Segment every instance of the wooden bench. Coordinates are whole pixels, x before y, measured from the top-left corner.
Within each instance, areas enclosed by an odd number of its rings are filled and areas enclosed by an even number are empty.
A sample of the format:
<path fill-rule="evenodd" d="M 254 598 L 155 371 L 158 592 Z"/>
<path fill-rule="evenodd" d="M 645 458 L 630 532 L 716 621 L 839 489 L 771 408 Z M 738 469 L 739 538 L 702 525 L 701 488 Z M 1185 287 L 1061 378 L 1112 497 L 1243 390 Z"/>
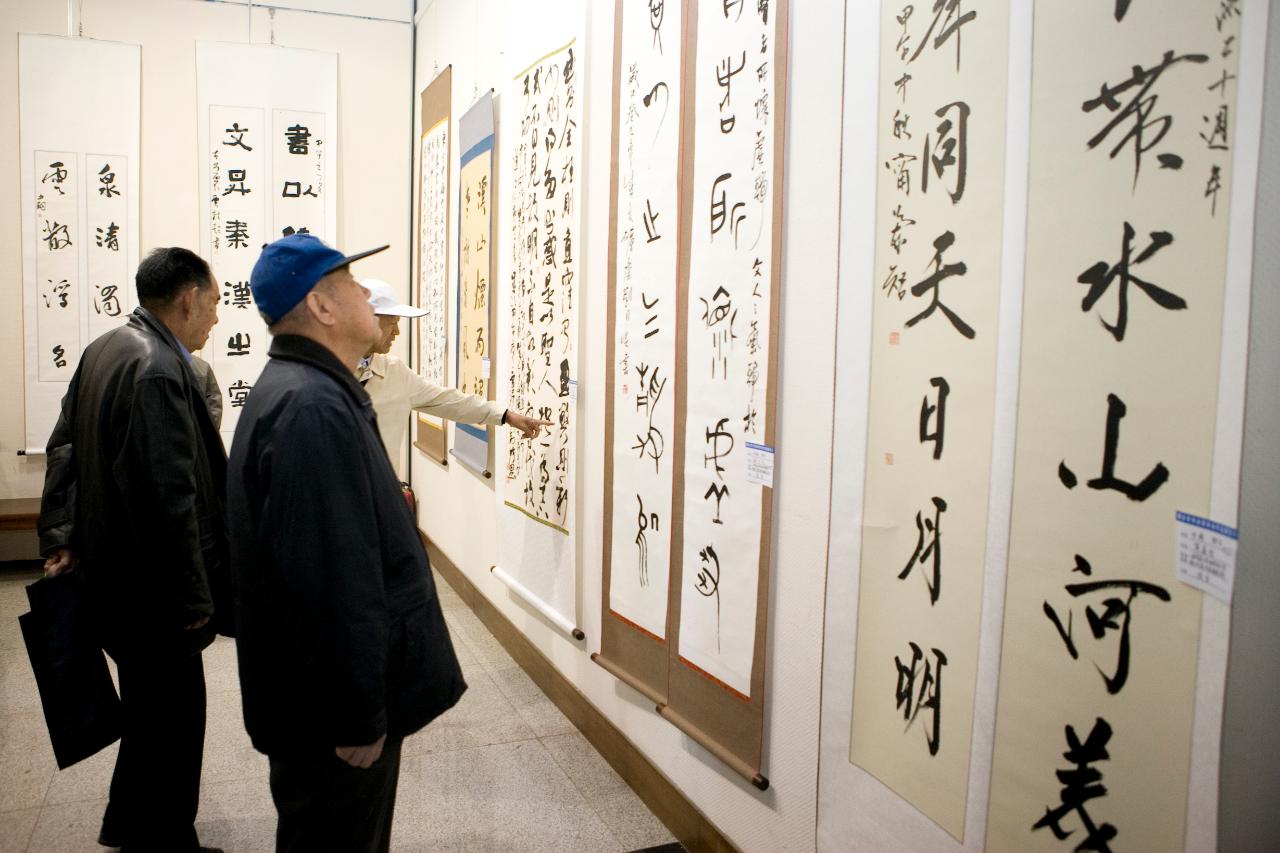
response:
<path fill-rule="evenodd" d="M 28 530 L 35 530 L 40 510 L 41 498 L 16 498 L 14 499 L 0 499 L 0 532 Z"/>

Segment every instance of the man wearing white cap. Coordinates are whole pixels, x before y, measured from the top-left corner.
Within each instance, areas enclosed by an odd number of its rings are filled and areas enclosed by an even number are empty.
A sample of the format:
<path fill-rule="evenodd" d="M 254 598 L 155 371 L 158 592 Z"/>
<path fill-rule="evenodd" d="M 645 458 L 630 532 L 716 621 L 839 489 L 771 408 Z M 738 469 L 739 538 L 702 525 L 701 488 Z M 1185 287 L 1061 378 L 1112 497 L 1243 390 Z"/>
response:
<path fill-rule="evenodd" d="M 371 398 L 377 416 L 380 433 L 388 455 L 401 478 L 400 459 L 409 410 L 417 410 L 460 423 L 509 426 L 521 432 L 525 438 L 537 438 L 543 426 L 551 426 L 552 422 L 533 418 L 509 410 L 500 403 L 428 382 L 401 360 L 388 354 L 399 332 L 400 317 L 423 317 L 428 311 L 401 303 L 390 285 L 377 279 L 364 279 L 361 283 L 369 295 L 383 335 L 361 361 L 356 376 Z"/>

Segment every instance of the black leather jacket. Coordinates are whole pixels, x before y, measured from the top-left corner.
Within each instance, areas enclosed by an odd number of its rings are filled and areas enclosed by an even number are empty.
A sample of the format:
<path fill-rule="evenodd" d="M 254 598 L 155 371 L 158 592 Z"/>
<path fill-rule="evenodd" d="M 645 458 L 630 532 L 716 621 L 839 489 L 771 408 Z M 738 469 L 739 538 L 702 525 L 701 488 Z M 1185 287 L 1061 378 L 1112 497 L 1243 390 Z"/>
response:
<path fill-rule="evenodd" d="M 370 744 L 382 735 L 402 739 L 457 703 L 466 687 L 444 621 L 423 544 L 382 443 L 369 397 L 350 371 L 326 347 L 305 337 L 282 335 L 272 341 L 269 363 L 255 385 L 237 423 L 228 474 L 229 523 L 237 616 L 237 648 L 245 724 L 255 748 L 270 755 L 331 754 L 334 747 Z"/>
<path fill-rule="evenodd" d="M 124 325 L 97 338 L 86 348 L 62 403 L 62 411 L 48 443 L 46 477 L 38 528 L 42 555 L 69 546 L 79 561 L 76 570 L 91 594 L 105 647 L 114 654 L 181 654 L 197 651 L 212 642 L 214 629 L 228 632 L 231 622 L 225 512 L 226 454 L 201 392 L 173 334 L 145 308 L 137 308 Z M 203 617 L 216 617 L 207 629 L 192 632 L 184 628 Z"/>

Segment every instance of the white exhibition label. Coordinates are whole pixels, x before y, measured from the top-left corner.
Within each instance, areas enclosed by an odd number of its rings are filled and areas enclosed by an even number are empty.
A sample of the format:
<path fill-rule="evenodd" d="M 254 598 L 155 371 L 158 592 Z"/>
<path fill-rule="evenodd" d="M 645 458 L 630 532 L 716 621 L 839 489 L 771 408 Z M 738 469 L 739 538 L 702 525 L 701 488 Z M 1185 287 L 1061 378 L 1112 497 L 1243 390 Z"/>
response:
<path fill-rule="evenodd" d="M 1238 535 L 1237 529 L 1200 517 L 1179 511 L 1176 514 L 1175 537 L 1176 573 L 1177 579 L 1229 604 L 1232 594 Z"/>
<path fill-rule="evenodd" d="M 773 483 L 775 452 L 774 447 L 748 442 L 746 442 L 746 481 L 750 484 L 773 488 Z"/>

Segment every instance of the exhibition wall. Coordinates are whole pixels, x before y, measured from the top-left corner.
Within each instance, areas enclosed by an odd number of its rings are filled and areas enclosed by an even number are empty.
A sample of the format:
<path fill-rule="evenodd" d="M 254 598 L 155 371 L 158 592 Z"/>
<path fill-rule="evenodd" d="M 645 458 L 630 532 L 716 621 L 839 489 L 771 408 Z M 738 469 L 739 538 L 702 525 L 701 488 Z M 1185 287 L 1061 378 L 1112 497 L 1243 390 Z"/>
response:
<path fill-rule="evenodd" d="M 391 249 L 369 260 L 360 274 L 385 279 L 406 294 L 410 247 L 409 192 L 405 184 L 412 154 L 407 142 L 411 124 L 411 30 L 407 8 L 399 21 L 278 9 L 199 0 L 132 0 L 128 3 L 92 1 L 74 4 L 77 19 L 71 25 L 86 38 L 141 45 L 141 205 L 140 246 L 142 253 L 160 245 L 201 246 L 197 134 L 196 41 L 210 41 L 277 45 L 337 53 L 339 88 L 337 246 L 368 248 L 390 242 Z M 0 146 L 10 154 L 10 166 L 0 174 L 0 193 L 11 202 L 0 206 L 0 278 L 22 282 L 21 221 L 18 161 L 18 33 L 68 34 L 68 4 L 18 0 L 3 4 L 5 38 L 0 41 Z M 43 458 L 17 455 L 24 446 L 22 289 L 5 287 L 0 293 L 0 351 L 7 404 L 0 408 L 0 498 L 38 497 L 43 483 Z M 0 559 L 30 558 L 32 538 L 24 533 L 0 533 Z M 104 81 L 100 97 L 111 98 L 112 85 Z M 367 7 L 369 13 L 390 11 L 383 5 Z"/>
<path fill-rule="evenodd" d="M 1000 302 L 983 335 L 997 354 L 990 378 L 994 425 L 976 434 L 973 452 L 991 453 L 989 502 L 986 466 L 979 473 L 978 562 L 970 586 L 972 718 L 953 708 L 972 744 L 961 763 L 947 823 L 850 758 L 850 717 L 863 528 L 915 541 L 910 523 L 863 520 L 862 487 L 868 450 L 869 403 L 872 297 L 879 294 L 884 271 L 874 267 L 877 181 L 892 165 L 877 147 L 886 131 L 873 132 L 891 82 L 880 59 L 896 30 L 886 3 L 850 2 L 842 9 L 792 5 L 786 147 L 780 395 L 768 630 L 764 767 L 772 787 L 764 794 L 753 791 L 696 744 L 655 721 L 650 700 L 592 668 L 584 653 L 598 651 L 602 622 L 612 617 L 601 604 L 602 514 L 609 451 L 598 426 L 604 421 L 608 298 L 602 291 L 608 246 L 607 168 L 610 146 L 612 4 L 545 3 L 522 9 L 436 0 L 418 15 L 417 76 L 419 89 L 449 65 L 456 112 L 492 86 L 499 102 L 513 91 L 515 57 L 559 46 L 546 25 L 586 14 L 586 209 L 580 297 L 575 549 L 576 619 L 587 640 L 577 643 L 490 573 L 501 554 L 501 503 L 492 483 L 454 465 L 439 465 L 414 454 L 414 482 L 423 498 L 422 527 L 464 573 L 730 840 L 746 849 L 842 849 L 859 842 L 889 849 L 994 849 L 987 824 L 1005 820 L 1005 832 L 1022 833 L 1021 809 L 1006 818 L 989 810 L 1001 646 L 1009 642 L 1004 619 L 1018 404 L 1031 147 L 1032 10 L 1029 4 L 992 5 L 981 13 L 990 26 L 1008 15 L 1008 30 L 984 56 L 992 75 L 1009 80 L 1008 101 L 994 99 L 1001 136 L 969 161 L 1002 147 L 994 209 L 968 224 L 994 231 L 998 274 L 978 279 Z M 1226 288 L 1220 324 L 1211 307 L 1202 340 L 1224 342 L 1196 364 L 1202 392 L 1212 396 L 1209 438 L 1195 442 L 1206 464 L 1199 512 L 1228 525 L 1236 523 L 1253 208 L 1263 68 L 1265 7 L 1232 5 L 1229 12 L 1190 3 L 1179 7 L 1180 39 L 1221 40 L 1229 80 L 1240 80 L 1234 106 L 1229 235 L 1220 209 L 1212 220 L 1223 264 L 1213 274 Z M 1189 850 L 1210 849 L 1218 832 L 1218 768 L 1230 608 L 1217 600 L 1175 585 L 1190 632 L 1174 630 L 1190 653 L 1178 659 L 1185 698 L 1177 706 L 1187 735 L 1139 771 L 1158 774 L 1166 762 L 1188 776 L 1163 792 L 1187 812 L 1162 827 Z M 1153 571 L 1168 572 L 1165 539 L 1143 545 Z M 892 707 L 892 661 L 885 659 L 877 676 Z M 497 157 L 510 156 L 512 131 L 498 127 Z M 1130 12 L 1130 34 L 1143 30 L 1149 6 Z M 496 434 L 495 478 L 510 435 Z M 825 646 L 811 631 L 825 605 Z M 970 30 L 967 58 L 985 50 Z M 1041 53 L 1052 55 L 1052 27 L 1046 27 Z M 1194 118 L 1180 125 L 1181 140 L 1195 135 Z M 829 553 L 811 537 L 829 532 Z M 1042 830 L 1035 841 L 1052 846 L 1051 834 Z M 826 574 L 811 571 L 814 558 L 826 564 Z M 831 40 L 836 27 L 843 28 L 844 45 Z M 819 773 L 818 789 L 807 783 L 806 773 Z M 1044 628 L 1020 614 L 1041 639 Z M 838 309 L 839 335 L 827 320 Z M 1144 816 L 1159 825 L 1159 809 Z"/>
<path fill-rule="evenodd" d="M 781 180 L 781 289 L 773 306 L 772 486 L 761 489 L 768 546 L 759 598 L 763 623 L 762 667 L 751 681 L 753 722 L 764 716 L 760 741 L 747 750 L 761 756 L 755 785 L 713 742 L 681 731 L 656 703 L 592 660 L 613 617 L 603 575 L 613 448 L 606 432 L 610 368 L 616 9 L 625 6 L 652 13 L 656 39 L 664 5 L 609 0 L 395 0 L 276 3 L 276 9 L 218 0 L 10 1 L 3 12 L 4 33 L 66 34 L 141 45 L 141 251 L 163 245 L 201 246 L 197 129 L 197 40 L 302 48 L 338 55 L 337 246 L 353 252 L 390 242 L 391 250 L 361 263 L 357 275 L 387 280 L 407 302 L 419 300 L 420 255 L 429 229 L 419 221 L 421 198 L 436 198 L 435 231 L 447 235 L 442 256 L 432 258 L 437 293 L 443 263 L 445 382 L 454 382 L 459 340 L 460 162 L 469 163 L 459 119 L 475 108 L 492 111 L 494 126 L 490 251 L 494 253 L 483 378 L 505 405 L 504 394 L 530 392 L 502 375 L 512 369 L 513 201 L 573 227 L 573 263 L 560 256 L 574 283 L 556 307 L 568 307 L 564 340 L 556 342 L 562 387 L 541 401 L 554 407 L 569 499 L 553 518 L 511 487 L 509 448 L 522 446 L 508 427 L 468 435 L 446 422 L 442 444 L 453 451 L 469 445 L 473 464 L 461 464 L 449 451 L 399 450 L 418 500 L 418 526 L 463 575 L 729 842 L 744 850 L 1004 850 L 992 825 L 993 754 L 1000 754 L 1001 657 L 1009 659 L 1005 604 L 1016 515 L 1015 450 L 1035 424 L 1018 405 L 1037 154 L 1033 139 L 1036 34 L 1032 2 L 985 3 L 980 13 L 992 30 L 966 36 L 966 61 L 984 63 L 978 79 L 961 78 L 957 36 L 953 81 L 950 58 L 913 67 L 916 88 L 941 102 L 961 99 L 943 87 L 961 81 L 977 106 L 1000 115 L 976 134 L 970 192 L 984 207 L 955 206 L 964 184 L 947 201 L 939 193 L 945 157 L 938 157 L 931 208 L 916 194 L 913 266 L 942 273 L 941 246 L 932 262 L 924 228 L 983 229 L 986 269 L 971 259 L 970 291 L 951 281 L 948 297 L 963 300 L 984 284 L 983 351 L 966 369 L 982 389 L 981 423 L 951 457 L 964 450 L 970 480 L 954 488 L 977 495 L 964 569 L 948 575 L 968 596 L 956 621 L 965 621 L 967 685 L 951 674 L 961 672 L 957 653 L 948 674 L 965 740 L 964 757 L 950 762 L 947 781 L 930 778 L 929 738 L 893 705 L 893 651 L 879 653 L 859 674 L 861 634 L 875 621 L 881 634 L 909 621 L 889 605 L 902 542 L 926 544 L 919 513 L 874 516 L 870 465 L 894 466 L 893 455 L 874 448 L 877 433 L 906 432 L 915 452 L 915 411 L 924 444 L 928 416 L 913 389 L 875 411 L 872 402 L 903 377 L 885 369 L 899 328 L 879 325 L 891 165 L 885 154 L 896 27 L 891 4 L 878 0 L 786 3 L 785 109 L 775 100 Z M 1272 570 L 1275 552 L 1276 247 L 1260 238 L 1255 244 L 1252 218 L 1257 199 L 1258 234 L 1275 233 L 1275 87 L 1263 94 L 1264 61 L 1280 19 L 1262 3 L 1225 3 L 1218 29 L 1238 27 L 1228 208 L 1211 221 L 1223 239 L 1222 349 L 1216 373 L 1206 355 L 1197 374 L 1220 377 L 1187 405 L 1213 424 L 1211 455 L 1199 441 L 1198 452 L 1211 457 L 1203 514 L 1226 525 L 1239 524 L 1243 538 L 1235 607 L 1169 580 L 1198 630 L 1178 671 L 1190 689 L 1179 710 L 1190 734 L 1169 749 L 1188 770 L 1182 787 L 1167 784 L 1187 810 L 1179 831 L 1186 850 L 1262 848 L 1275 820 L 1272 775 L 1252 729 L 1276 699 L 1275 629 L 1266 607 L 1280 591 Z M 564 75 L 572 55 L 576 159 L 559 160 L 558 202 L 514 184 L 525 68 L 552 67 Z M 0 288 L 0 498 L 38 497 L 44 473 L 43 457 L 23 456 L 23 297 L 20 286 Z M 0 281 L 22 282 L 20 175 L 15 167 L 0 173 Z M 879 759 L 857 752 L 854 679 L 869 673 L 889 688 L 870 695 L 885 731 L 914 738 L 912 766 L 894 764 L 908 749 L 871 731 Z M 447 113 L 447 216 L 439 222 L 439 193 L 431 196 L 419 172 L 426 116 Z M 0 46 L 0 150 L 18 163 L 17 38 L 5 38 Z M 420 323 L 404 320 L 395 353 L 421 369 Z M 0 560 L 30 557 L 31 537 L 0 533 Z M 954 127 L 914 101 L 916 132 L 946 134 Z M 730 78 L 734 63 L 702 56 L 690 74 Z M 702 3 L 710 14 L 767 15 L 762 4 Z M 679 50 L 677 3 L 668 1 L 664 35 Z M 891 473 L 924 490 L 902 451 Z M 875 561 L 862 538 L 897 537 Z M 948 559 L 961 560 L 959 524 L 950 529 Z M 866 581 L 864 563 L 883 569 L 879 594 Z M 1015 812 L 1014 829 L 1025 833 L 1038 815 Z M 1175 561 L 1173 535 L 1161 546 L 1161 568 Z M 536 480 L 536 450 L 525 460 L 526 489 Z M 1131 291 L 1135 312 L 1153 311 L 1147 297 Z M 698 195 L 697 229 L 706 229 L 706 199 Z M 710 675 L 718 700 L 735 692 Z M 1153 6 L 1132 3 L 1131 24 Z M 906 429 L 883 410 L 907 411 Z M 1159 431 L 1130 440 L 1145 450 Z M 1064 288 L 1080 297 L 1074 269 Z M 716 202 L 711 200 L 711 236 L 716 234 Z M 683 585 L 695 575 L 685 556 Z"/>
<path fill-rule="evenodd" d="M 1054 111 L 1057 103 L 1033 99 L 1033 10 L 1031 4 L 1010 4 L 1003 261 L 989 514 L 981 606 L 972 612 L 981 618 L 971 753 L 960 797 L 964 820 L 959 834 L 934 823 L 883 779 L 849 759 L 851 697 L 860 689 L 852 657 L 860 615 L 850 607 L 870 571 L 859 539 L 875 526 L 858 485 L 833 489 L 832 516 L 852 523 L 833 527 L 828 569 L 817 848 L 836 851 L 852 837 L 876 847 L 933 850 L 1006 850 L 991 827 L 1004 818 L 1024 833 L 1020 849 L 1047 849 L 1059 843 L 1043 829 L 1033 837 L 1031 827 L 1055 800 L 1007 815 L 991 795 L 993 749 L 1010 714 L 997 713 L 997 696 L 1008 675 L 1006 593 L 1010 573 L 1010 521 L 1016 514 L 1015 430 L 1051 434 L 1050 417 L 1027 418 L 1018 394 L 1028 381 L 1025 348 L 1061 355 L 1062 350 L 1039 336 L 1024 336 L 1024 296 L 1032 288 L 1027 261 L 1029 196 L 1035 164 L 1052 160 L 1032 143 L 1034 118 Z M 1233 53 L 1239 60 L 1230 228 L 1226 242 L 1225 307 L 1221 322 L 1222 352 L 1206 366 L 1217 380 L 1204 404 L 1216 416 L 1211 483 L 1204 497 L 1208 516 L 1240 527 L 1242 541 L 1249 541 L 1248 502 L 1238 506 L 1250 286 L 1269 288 L 1264 268 L 1254 268 L 1254 201 L 1261 212 L 1266 196 L 1256 186 L 1266 50 L 1266 6 L 1246 6 Z M 1194 691 L 1181 706 L 1192 719 L 1189 738 L 1167 741 L 1142 759 L 1153 775 L 1170 775 L 1179 764 L 1190 764 L 1189 781 L 1174 795 L 1186 813 L 1185 838 L 1176 849 L 1213 850 L 1220 831 L 1218 773 L 1229 779 L 1245 751 L 1220 748 L 1229 631 L 1233 639 L 1231 667 L 1252 668 L 1234 644 L 1274 647 L 1274 636 L 1254 620 L 1252 631 L 1236 631 L 1227 603 L 1193 592 L 1173 579 L 1174 543 L 1171 534 L 1145 549 L 1177 595 L 1192 596 L 1199 639 L 1185 665 L 1194 677 Z M 875 171 L 879 165 L 874 137 L 845 132 L 836 421 L 847 425 L 852 440 L 834 447 L 835 480 L 861 483 L 863 470 L 886 462 L 862 441 L 866 423 L 879 415 L 866 409 L 872 309 L 880 292 L 866 282 L 883 278 L 872 272 Z M 877 72 L 887 47 L 873 28 L 846 28 L 845 128 L 855 114 L 871 114 L 887 83 Z M 1265 565 L 1237 563 L 1236 609 L 1246 577 L 1260 595 L 1275 588 Z M 1047 685 L 1013 697 L 1028 706 L 1064 707 Z M 1046 573 L 1056 564 L 1048 536 L 1032 565 Z M 1249 398 L 1265 408 L 1275 392 L 1250 378 Z M 1035 638 L 1052 650 L 1058 639 L 1036 600 L 1036 615 L 1048 630 Z M 1216 36 L 1212 10 L 1203 5 L 1197 21 L 1211 43 Z M 1155 448 L 1163 430 L 1147 430 L 1128 447 Z M 1247 814 L 1250 806 L 1223 793 L 1224 813 Z M 877 676 L 890 682 L 884 697 L 892 706 L 892 661 L 884 662 Z M 1083 514 L 1065 517 L 1064 531 L 1085 529 Z M 1119 788 L 1105 763 L 1099 767 L 1112 792 L 1111 809 Z M 1245 831 L 1240 821 L 1220 827 L 1224 839 Z M 1262 238 L 1256 244 L 1261 257 L 1274 257 L 1274 247 Z M 1051 288 L 1077 288 L 1076 271 Z M 1037 794 L 1058 794 L 1051 775 Z M 1118 819 L 1120 844 L 1134 824 Z M 1164 825 L 1181 832 L 1182 821 L 1165 814 Z M 1072 182 L 1083 183 L 1087 172 L 1071 170 Z M 1048 751 L 1061 755 L 1066 746 L 1050 741 Z M 1059 370 L 1067 373 L 1073 359 L 1063 358 Z M 1098 75 L 1115 69 L 1102 63 Z M 1112 26 L 1110 13 L 1097 18 Z"/>
<path fill-rule="evenodd" d="M 568 40 L 552 38 L 559 26 L 573 31 L 573 15 L 584 15 L 580 85 L 585 98 L 580 196 L 583 201 L 579 264 L 576 511 L 577 621 L 587 638 L 578 643 L 512 593 L 489 569 L 499 561 L 499 513 L 494 484 L 453 461 L 445 467 L 411 450 L 420 525 L 443 552 L 550 660 L 731 842 L 747 850 L 800 850 L 812 848 L 814 834 L 822 606 L 825 572 L 834 371 L 837 218 L 840 164 L 840 86 L 844 8 L 840 3 L 791 3 L 783 198 L 782 298 L 779 307 L 780 368 L 777 380 L 777 461 L 773 492 L 773 548 L 765 668 L 764 772 L 771 787 L 762 793 L 655 712 L 653 703 L 592 662 L 588 654 L 600 649 L 605 407 L 614 18 L 613 2 L 506 3 L 495 0 L 436 0 L 420 10 L 417 21 L 416 80 L 420 90 L 451 65 L 454 121 L 483 93 L 493 87 L 498 117 L 509 114 L 500 101 L 514 91 L 513 74 Z M 496 160 L 510 156 L 511 129 L 498 125 Z M 499 429 L 494 440 L 499 469 L 511 430 Z M 677 17 L 669 11 L 664 24 L 665 45 L 673 45 Z M 499 323 L 495 360 L 506 357 Z M 496 205 L 501 212 L 508 188 L 498 184 Z M 713 72 L 716 59 L 702 59 L 702 72 Z M 501 252 L 506 237 L 499 226 L 496 246 Z M 456 246 L 449 267 L 456 271 Z"/>

